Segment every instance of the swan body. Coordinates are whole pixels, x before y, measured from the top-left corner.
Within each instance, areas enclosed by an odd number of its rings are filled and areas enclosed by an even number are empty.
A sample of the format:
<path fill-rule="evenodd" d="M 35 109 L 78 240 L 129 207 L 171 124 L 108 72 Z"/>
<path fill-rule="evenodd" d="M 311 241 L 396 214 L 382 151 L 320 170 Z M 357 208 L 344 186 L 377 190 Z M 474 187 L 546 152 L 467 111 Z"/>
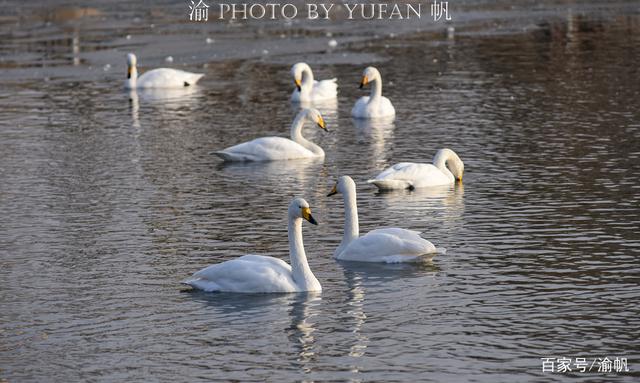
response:
<path fill-rule="evenodd" d="M 128 71 L 128 75 L 124 86 L 129 89 L 168 88 L 183 88 L 197 83 L 205 74 L 193 73 L 175 69 L 167 68 L 161 68 L 150 70 L 139 76 L 137 70 L 137 57 L 132 53 L 127 54 Z"/>
<path fill-rule="evenodd" d="M 184 281 L 183 283 L 207 292 L 265 293 L 282 293 L 312 291 L 321 291 L 321 286 L 309 267 L 304 249 L 302 237 L 302 218 L 317 226 L 317 224 L 310 212 L 309 204 L 303 198 L 296 198 L 289 204 L 288 215 L 288 234 L 291 265 L 277 258 L 250 254 L 228 261 L 209 266 L 193 274 L 191 278 Z"/>
<path fill-rule="evenodd" d="M 433 160 L 433 164 L 426 164 L 405 162 L 396 164 L 386 169 L 374 178 L 366 181 L 375 185 L 381 190 L 404 189 L 408 189 L 449 185 L 455 183 L 456 179 L 462 180 L 464 169 L 464 164 L 456 153 L 452 150 L 446 148 L 438 150 Z"/>
<path fill-rule="evenodd" d="M 364 236 L 359 236 L 359 229 L 356 199 L 356 189 L 354 181 L 349 176 L 342 176 L 338 181 L 328 196 L 338 193 L 343 195 L 345 207 L 345 227 L 343 239 L 339 246 L 334 253 L 334 258 L 347 261 L 396 263 L 429 261 L 437 254 L 446 250 L 436 248 L 432 243 L 421 237 L 419 232 L 395 227 L 372 230 Z"/>
<path fill-rule="evenodd" d="M 267 137 L 255 139 L 251 141 L 235 145 L 214 153 L 226 161 L 263 161 L 286 160 L 305 158 L 319 158 L 324 157 L 324 151 L 320 147 L 304 138 L 301 133 L 305 121 L 309 120 L 314 122 L 322 129 L 327 130 L 323 119 L 319 112 L 314 108 L 301 110 L 296 117 L 291 127 L 291 139 L 279 137 Z"/>
<path fill-rule="evenodd" d="M 308 102 L 332 100 L 337 98 L 337 78 L 318 81 L 315 80 L 311 69 L 309 65 L 305 63 L 297 63 L 290 69 L 293 76 L 296 87 L 291 95 L 291 100 L 295 102 Z"/>
<path fill-rule="evenodd" d="M 379 71 L 373 67 L 368 67 L 364 70 L 362 80 L 360 86 L 361 88 L 372 82 L 372 86 L 370 96 L 364 96 L 357 100 L 351 112 L 352 117 L 366 119 L 374 118 L 391 117 L 395 117 L 395 109 L 390 100 L 382 95 L 382 80 Z"/>

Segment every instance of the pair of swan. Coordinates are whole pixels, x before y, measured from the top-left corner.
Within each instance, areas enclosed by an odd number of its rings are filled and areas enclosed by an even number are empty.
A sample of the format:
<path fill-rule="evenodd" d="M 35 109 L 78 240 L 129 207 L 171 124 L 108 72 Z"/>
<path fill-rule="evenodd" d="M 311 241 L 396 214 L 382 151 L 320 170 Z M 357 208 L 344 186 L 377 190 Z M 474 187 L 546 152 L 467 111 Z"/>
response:
<path fill-rule="evenodd" d="M 252 293 L 277 293 L 311 291 L 321 291 L 321 286 L 308 265 L 302 237 L 302 218 L 313 224 L 317 224 L 311 213 L 308 202 L 301 198 L 295 198 L 290 204 L 288 210 L 288 230 L 290 265 L 279 259 L 267 256 L 253 255 L 246 255 L 236 259 L 209 266 L 197 272 L 183 283 L 208 292 L 218 291 L 223 292 Z M 338 193 L 343 194 L 345 207 L 345 228 L 342 241 L 334 253 L 335 259 L 349 261 L 395 263 L 429 261 L 438 253 L 444 252 L 444 249 L 438 249 L 430 242 L 422 238 L 419 232 L 394 227 L 373 230 L 363 236 L 359 236 L 359 227 L 356 200 L 356 189 L 354 181 L 348 175 L 339 178 L 328 196 Z"/>
<path fill-rule="evenodd" d="M 357 100 L 351 112 L 351 117 L 365 119 L 391 117 L 395 117 L 395 110 L 390 100 L 382 95 L 382 81 L 380 73 L 375 67 L 368 67 L 364 70 L 360 88 L 372 83 L 370 96 L 364 96 Z M 314 102 L 328 100 L 337 98 L 337 79 L 333 79 L 318 81 L 314 80 L 313 72 L 308 64 L 304 63 L 296 63 L 291 69 L 296 87 L 291 96 L 291 100 L 295 102 Z"/>

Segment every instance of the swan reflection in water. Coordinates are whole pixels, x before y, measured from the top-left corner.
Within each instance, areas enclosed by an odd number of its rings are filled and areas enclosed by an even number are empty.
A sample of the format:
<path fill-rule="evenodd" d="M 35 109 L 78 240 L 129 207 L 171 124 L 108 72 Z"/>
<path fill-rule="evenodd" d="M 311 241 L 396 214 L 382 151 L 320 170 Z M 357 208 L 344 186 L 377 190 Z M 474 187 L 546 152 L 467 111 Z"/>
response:
<path fill-rule="evenodd" d="M 292 110 L 296 113 L 301 109 L 310 108 L 314 108 L 319 110 L 325 119 L 329 119 L 333 118 L 337 119 L 338 113 L 338 99 L 327 99 L 329 100 L 313 101 L 291 102 Z"/>
<path fill-rule="evenodd" d="M 387 143 L 393 141 L 395 126 L 394 117 L 383 117 L 385 118 L 365 119 L 352 119 L 355 128 L 358 141 L 369 143 L 372 150 L 371 154 L 372 164 L 373 168 L 381 167 L 388 155 L 389 149 Z"/>
<path fill-rule="evenodd" d="M 323 158 L 302 158 L 302 159 L 275 161 L 253 162 L 222 162 L 217 166 L 217 170 L 221 172 L 228 178 L 232 178 L 236 179 L 240 182 L 247 182 L 253 185 L 258 183 L 264 186 L 273 186 L 287 184 L 291 185 L 299 190 L 303 190 L 314 182 L 326 172 Z"/>
<path fill-rule="evenodd" d="M 308 373 L 312 370 L 309 363 L 314 361 L 315 357 L 314 345 L 316 340 L 314 335 L 316 323 L 312 319 L 318 315 L 321 301 L 320 293 L 314 292 L 306 292 L 308 293 L 295 294 L 294 298 L 289 302 L 291 323 L 290 327 L 286 331 L 288 338 L 298 355 L 297 360 L 303 372 Z"/>
<path fill-rule="evenodd" d="M 197 86 L 189 86 L 189 87 L 170 89 L 159 88 L 137 89 L 129 89 L 128 94 L 132 109 L 132 118 L 135 124 L 139 124 L 139 119 L 140 101 L 144 106 L 159 107 L 152 112 L 164 115 L 183 113 L 185 109 L 192 110 L 196 105 L 201 94 L 201 89 Z"/>
<path fill-rule="evenodd" d="M 338 266 L 342 269 L 348 290 L 346 294 L 346 302 L 349 307 L 347 314 L 350 320 L 345 324 L 345 328 L 354 335 L 351 342 L 349 355 L 356 358 L 364 356 L 369 342 L 369 337 L 362 331 L 368 319 L 365 308 L 367 301 L 367 289 L 373 289 L 378 293 L 397 290 L 397 287 L 392 286 L 394 280 L 409 280 L 417 278 L 431 277 L 441 269 L 433 263 L 419 263 L 415 264 L 401 263 L 393 264 L 337 261 Z M 359 366 L 351 366 L 353 372 L 359 372 Z"/>
<path fill-rule="evenodd" d="M 448 185 L 425 188 L 400 190 L 376 191 L 375 195 L 383 200 L 386 204 L 385 208 L 398 212 L 418 212 L 422 215 L 424 211 L 432 211 L 445 210 L 448 217 L 461 217 L 464 212 L 464 186 L 461 182 L 454 185 Z"/>
<path fill-rule="evenodd" d="M 294 363 L 304 372 L 311 372 L 312 368 L 310 363 L 314 362 L 316 337 L 314 334 L 316 330 L 316 323 L 313 318 L 320 314 L 321 293 L 315 292 L 280 294 L 249 294 L 227 293 L 208 293 L 197 290 L 183 290 L 196 302 L 202 303 L 204 308 L 194 320 L 197 326 L 205 328 L 210 331 L 228 332 L 229 328 L 233 327 L 238 331 L 244 331 L 248 337 L 254 336 L 256 329 L 265 329 L 276 326 L 282 329 L 296 355 Z M 220 323 L 211 323 L 212 319 Z M 284 319 L 289 318 L 288 324 Z"/>

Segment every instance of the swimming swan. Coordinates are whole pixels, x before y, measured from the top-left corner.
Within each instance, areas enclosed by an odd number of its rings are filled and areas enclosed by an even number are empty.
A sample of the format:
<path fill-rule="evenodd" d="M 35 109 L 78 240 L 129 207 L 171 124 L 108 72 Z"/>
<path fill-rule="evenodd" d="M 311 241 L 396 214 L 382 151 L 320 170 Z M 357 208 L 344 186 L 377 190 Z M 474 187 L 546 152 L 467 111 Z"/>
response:
<path fill-rule="evenodd" d="M 296 87 L 292 93 L 291 100 L 295 102 L 309 102 L 336 99 L 337 97 L 337 80 L 336 78 L 325 80 L 315 81 L 312 71 L 309 65 L 301 62 L 292 66 L 291 71 Z"/>
<path fill-rule="evenodd" d="M 320 158 L 325 156 L 323 149 L 302 137 L 301 131 L 306 120 L 313 122 L 323 129 L 327 130 L 323 118 L 316 109 L 311 108 L 301 110 L 297 115 L 292 124 L 291 129 L 291 139 L 279 137 L 266 137 L 255 139 L 251 141 L 235 145 L 214 153 L 226 161 L 263 161 L 286 160 L 302 158 Z"/>
<path fill-rule="evenodd" d="M 147 71 L 138 78 L 137 66 L 136 68 L 137 60 L 136 55 L 130 52 L 127 56 L 128 72 L 127 79 L 124 86 L 129 89 L 142 88 L 182 88 L 186 86 L 194 85 L 205 74 L 194 73 L 168 68 L 160 68 Z"/>
<path fill-rule="evenodd" d="M 375 184 L 380 190 L 407 189 L 448 185 L 455 183 L 455 179 L 462 180 L 464 169 L 464 164 L 456 153 L 450 149 L 445 148 L 437 151 L 433 159 L 433 164 L 425 164 L 404 162 L 396 164 L 380 173 L 373 179 L 366 182 Z"/>
<path fill-rule="evenodd" d="M 364 70 L 360 88 L 362 88 L 369 83 L 373 83 L 372 86 L 370 96 L 364 96 L 358 99 L 351 112 L 352 117 L 365 119 L 370 118 L 391 117 L 395 116 L 395 110 L 389 99 L 383 96 L 382 95 L 382 80 L 379 71 L 373 67 L 368 67 Z"/>
<path fill-rule="evenodd" d="M 419 232 L 395 227 L 372 230 L 360 238 L 356 198 L 356 187 L 354 181 L 348 176 L 342 176 L 338 180 L 328 196 L 339 193 L 343 195 L 345 210 L 344 236 L 341 243 L 334 253 L 334 257 L 339 260 L 352 261 L 393 263 L 430 261 L 438 253 L 443 253 L 445 249 L 436 248 L 432 243 L 422 238 Z"/>
<path fill-rule="evenodd" d="M 302 218 L 317 226 L 316 220 L 311 216 L 309 205 L 303 198 L 295 198 L 290 204 L 288 210 L 288 228 L 289 250 L 291 265 L 277 258 L 252 254 L 209 266 L 195 273 L 192 278 L 184 281 L 183 283 L 207 292 L 266 293 L 283 293 L 309 291 L 321 291 L 321 286 L 309 267 L 303 245 L 302 230 Z"/>

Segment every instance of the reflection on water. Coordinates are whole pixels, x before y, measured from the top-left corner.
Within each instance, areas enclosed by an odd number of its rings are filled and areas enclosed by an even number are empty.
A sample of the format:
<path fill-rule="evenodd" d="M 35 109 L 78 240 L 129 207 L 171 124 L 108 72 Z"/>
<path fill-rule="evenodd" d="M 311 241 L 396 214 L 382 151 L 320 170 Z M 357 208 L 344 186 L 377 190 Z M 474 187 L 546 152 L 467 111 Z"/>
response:
<path fill-rule="evenodd" d="M 455 39 L 426 33 L 338 46 L 331 58 L 347 54 L 339 63 L 320 67 L 343 84 L 356 84 L 363 63 L 349 64 L 350 50 L 363 50 L 381 59 L 375 64 L 388 76 L 384 92 L 396 105 L 397 119 L 384 125 L 351 120 L 349 111 L 360 94 L 356 86 L 341 86 L 338 104 L 324 109 L 331 134 L 309 128 L 304 134 L 325 149 L 325 161 L 292 161 L 261 164 L 224 164 L 209 152 L 261 136 L 287 136 L 295 108 L 290 103 L 289 55 L 279 60 L 245 60 L 211 64 L 201 85 L 178 93 L 124 92 L 120 70 L 92 72 L 87 81 L 75 81 L 77 73 L 108 56 L 121 63 L 122 53 L 102 44 L 122 38 L 111 26 L 92 38 L 82 20 L 102 21 L 92 17 L 77 18 L 79 53 L 74 53 L 73 30 L 45 37 L 49 27 L 24 19 L 25 36 L 13 35 L 2 52 L 22 51 L 3 66 L 27 71 L 22 77 L 8 70 L 11 82 L 0 88 L 0 216 L 0 300 L 3 315 L 0 319 L 0 381 L 82 381 L 434 381 L 637 381 L 639 310 L 640 129 L 637 78 L 640 47 L 639 16 L 621 4 L 591 8 L 571 3 L 572 12 L 545 9 L 515 33 L 479 34 L 456 25 Z M 183 292 L 179 282 L 202 267 L 253 252 L 287 259 L 286 206 L 293 194 L 306 197 L 320 225 L 304 225 L 304 240 L 311 267 L 324 288 L 320 295 L 245 296 Z M 367 265 L 339 263 L 330 258 L 342 235 L 343 202 L 325 197 L 337 175 L 350 174 L 357 182 L 361 232 L 387 225 L 421 231 L 428 240 L 449 250 L 426 265 Z M 464 186 L 383 193 L 363 182 L 388 166 L 401 161 L 426 162 L 438 148 L 453 147 L 466 164 Z M 542 375 L 540 357 L 574 357 L 627 357 L 631 370 L 628 374 Z M 303 32 L 274 24 L 261 33 L 251 24 L 232 27 L 258 41 Z M 172 8 L 163 13 L 140 11 L 142 33 Z M 67 74 L 40 81 L 40 72 L 61 65 Z M 187 49 L 184 44 L 163 44 L 167 50 Z M 125 50 L 144 45 L 132 40 Z"/>
<path fill-rule="evenodd" d="M 395 125 L 395 117 L 385 117 L 374 119 L 356 119 L 352 118 L 351 121 L 355 127 L 355 131 L 358 141 L 363 145 L 368 145 L 370 148 L 370 154 L 372 161 L 372 167 L 385 162 L 388 157 L 388 152 L 390 149 L 390 144 L 393 140 Z"/>
<path fill-rule="evenodd" d="M 315 353 L 314 346 L 315 340 L 314 335 L 316 324 L 313 318 L 317 316 L 321 299 L 320 294 L 314 293 L 298 294 L 295 299 L 289 304 L 290 312 L 291 324 L 287 331 L 288 336 L 293 348 L 298 350 L 298 357 L 297 361 L 301 364 L 301 370 L 306 373 L 312 372 L 313 366 L 309 363 L 314 361 Z"/>

